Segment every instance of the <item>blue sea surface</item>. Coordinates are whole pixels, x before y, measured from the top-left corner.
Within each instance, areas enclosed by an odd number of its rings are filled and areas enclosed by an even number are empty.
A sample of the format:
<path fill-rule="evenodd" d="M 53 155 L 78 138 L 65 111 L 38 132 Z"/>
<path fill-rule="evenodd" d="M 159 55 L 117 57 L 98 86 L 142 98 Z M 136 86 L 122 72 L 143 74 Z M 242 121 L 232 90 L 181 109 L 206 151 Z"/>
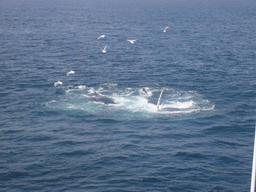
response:
<path fill-rule="evenodd" d="M 142 191 L 188 191 L 249 191 L 250 187 L 256 108 L 256 2 L 247 0 L 206 1 L 200 0 L 184 1 L 168 0 L 151 1 L 97 0 L 76 0 L 72 1 L 58 0 L 20 0 L 2 0 L 0 4 L 0 172 L 0 191 L 105 191 Z M 95 91 L 114 100 L 116 104 L 105 104 L 96 100 Z M 159 107 L 147 102 L 152 98 L 159 101 Z M 71 69 L 76 73 L 65 76 Z M 138 39 L 132 44 L 126 40 Z M 54 86 L 58 80 L 63 83 Z M 106 45 L 106 53 L 101 52 Z"/>

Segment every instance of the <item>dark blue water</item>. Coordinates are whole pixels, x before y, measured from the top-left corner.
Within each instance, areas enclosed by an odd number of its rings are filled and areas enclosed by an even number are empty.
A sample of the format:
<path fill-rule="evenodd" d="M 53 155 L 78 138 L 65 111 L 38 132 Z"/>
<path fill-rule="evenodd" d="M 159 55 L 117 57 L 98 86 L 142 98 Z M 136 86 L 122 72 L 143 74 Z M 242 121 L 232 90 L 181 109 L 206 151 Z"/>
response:
<path fill-rule="evenodd" d="M 0 179 L 0 191 L 240 191 L 249 191 L 250 185 L 255 120 L 256 98 L 256 3 L 252 1 L 155 1 L 86 1 L 80 0 L 72 1 L 24 1 L 0 1 Z M 113 98 L 117 104 L 105 104 L 95 101 L 95 91 L 103 95 Z M 157 99 L 163 89 L 159 111 L 155 105 L 146 102 L 151 98 Z M 126 39 L 138 39 L 133 45 Z M 62 81 L 62 85 L 53 86 L 56 81 Z M 66 73 L 71 70 L 76 72 L 66 77 Z M 100 51 L 107 45 L 106 54 Z M 163 30 L 166 26 L 170 26 L 164 34 Z M 96 39 L 104 34 L 106 38 Z M 144 87 L 148 94 L 142 91 Z"/>

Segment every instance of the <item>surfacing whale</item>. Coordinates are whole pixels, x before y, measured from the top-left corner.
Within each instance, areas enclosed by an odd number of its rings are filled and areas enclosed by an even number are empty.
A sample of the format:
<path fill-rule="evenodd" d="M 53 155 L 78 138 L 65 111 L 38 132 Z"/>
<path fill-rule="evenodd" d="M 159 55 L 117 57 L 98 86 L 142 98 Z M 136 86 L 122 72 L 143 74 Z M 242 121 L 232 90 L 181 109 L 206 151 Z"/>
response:
<path fill-rule="evenodd" d="M 148 99 L 148 103 L 150 103 L 156 105 L 157 105 L 158 101 L 158 99 L 154 98 L 150 98 Z M 148 96 L 148 94 L 145 88 L 143 88 L 143 90 Z"/>
<path fill-rule="evenodd" d="M 148 99 L 148 103 L 149 103 L 153 104 L 157 106 L 157 111 L 159 111 L 159 105 L 161 104 L 161 100 L 162 94 L 164 90 L 165 89 L 163 89 L 160 94 L 158 99 L 154 98 L 152 98 Z M 148 96 L 148 94 L 145 88 L 143 88 L 143 90 Z"/>
<path fill-rule="evenodd" d="M 116 101 L 115 103 L 114 99 L 111 98 L 100 94 L 101 93 L 95 92 L 95 99 L 96 101 L 103 102 L 105 104 L 116 104 Z"/>

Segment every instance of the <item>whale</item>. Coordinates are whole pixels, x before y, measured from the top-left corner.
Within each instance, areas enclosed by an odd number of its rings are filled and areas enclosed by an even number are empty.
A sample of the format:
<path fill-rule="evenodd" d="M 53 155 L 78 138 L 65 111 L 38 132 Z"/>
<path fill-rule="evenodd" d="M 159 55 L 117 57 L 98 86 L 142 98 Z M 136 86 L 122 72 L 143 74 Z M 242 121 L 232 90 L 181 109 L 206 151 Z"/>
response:
<path fill-rule="evenodd" d="M 153 104 L 157 106 L 157 111 L 159 111 L 159 107 L 161 103 L 162 104 L 161 100 L 162 94 L 164 90 L 165 89 L 163 89 L 160 94 L 158 99 L 154 98 L 150 98 L 148 99 L 148 103 L 149 103 Z M 143 90 L 148 96 L 148 94 L 145 88 L 143 88 Z"/>
<path fill-rule="evenodd" d="M 148 103 L 150 103 L 156 105 L 157 105 L 158 100 L 154 98 L 150 98 L 149 100 L 148 98 Z"/>
<path fill-rule="evenodd" d="M 116 101 L 115 103 L 114 99 L 111 98 L 100 94 L 101 93 L 95 92 L 94 96 L 95 94 L 95 100 L 99 102 L 101 102 L 105 104 L 116 104 Z"/>
<path fill-rule="evenodd" d="M 157 105 L 158 101 L 158 99 L 154 98 L 150 98 L 148 99 L 148 103 L 150 103 L 156 105 Z M 141 89 L 148 95 L 148 93 L 145 88 Z"/>

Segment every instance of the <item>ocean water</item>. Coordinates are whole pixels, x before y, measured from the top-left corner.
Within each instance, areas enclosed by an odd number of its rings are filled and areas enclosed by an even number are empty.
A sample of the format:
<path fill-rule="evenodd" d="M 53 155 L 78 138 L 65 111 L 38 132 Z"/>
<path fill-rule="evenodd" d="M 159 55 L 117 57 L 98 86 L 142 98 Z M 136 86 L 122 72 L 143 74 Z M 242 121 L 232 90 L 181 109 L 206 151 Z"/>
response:
<path fill-rule="evenodd" d="M 0 4 L 0 172 L 0 191 L 136 191 L 249 191 L 250 185 L 256 109 L 256 5 L 255 1 L 206 1 L 198 0 L 188 1 L 162 0 L 158 1 L 90 0 L 63 1 L 3 0 Z M 113 99 L 117 104 L 105 104 L 95 100 L 95 91 Z M 152 98 L 157 100 L 163 90 L 158 111 L 157 106 L 147 102 Z M 138 39 L 134 44 L 128 43 L 129 39 Z M 100 50 L 107 45 L 106 54 Z M 53 87 L 58 80 L 64 83 Z M 69 70 L 76 72 L 66 77 Z M 165 26 L 170 27 L 163 33 Z M 106 36 L 97 40 L 102 35 Z"/>

